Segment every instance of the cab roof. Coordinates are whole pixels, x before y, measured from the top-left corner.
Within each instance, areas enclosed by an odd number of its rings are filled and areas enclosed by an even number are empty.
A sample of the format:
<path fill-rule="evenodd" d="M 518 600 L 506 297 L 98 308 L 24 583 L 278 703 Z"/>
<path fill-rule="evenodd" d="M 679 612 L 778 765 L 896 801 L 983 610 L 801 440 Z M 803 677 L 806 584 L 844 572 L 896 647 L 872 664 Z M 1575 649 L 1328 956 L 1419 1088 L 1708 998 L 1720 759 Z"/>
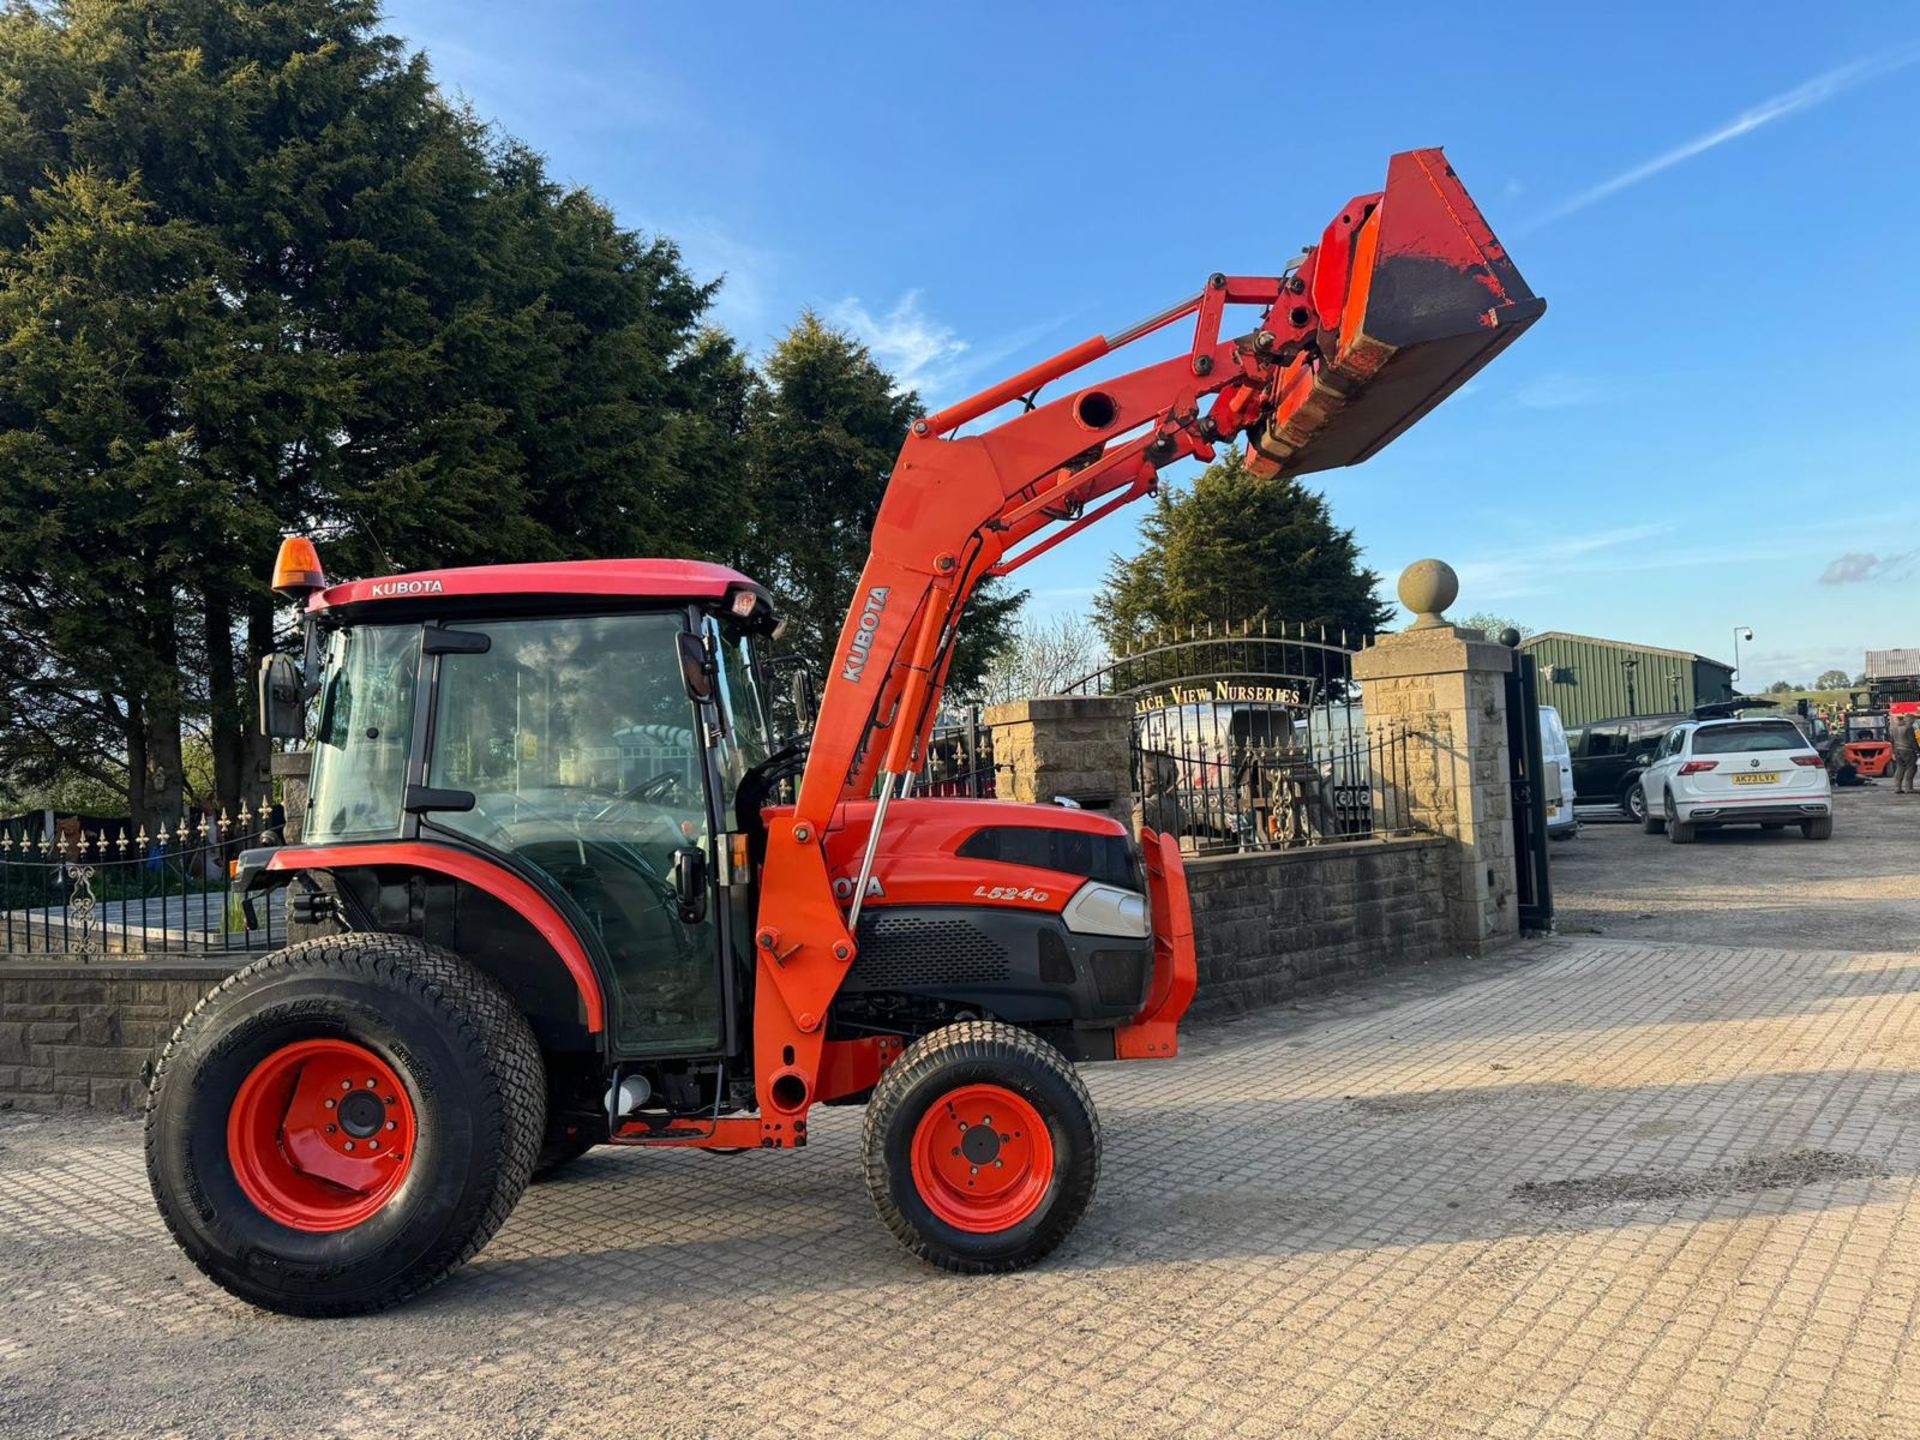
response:
<path fill-rule="evenodd" d="M 315 592 L 308 602 L 309 613 L 345 612 L 338 618 L 357 617 L 382 607 L 442 609 L 452 602 L 462 609 L 506 601 L 514 609 L 529 608 L 544 600 L 562 602 L 568 609 L 597 600 L 720 602 L 737 590 L 747 590 L 759 597 L 758 613 L 771 613 L 770 597 L 763 588 L 733 568 L 708 562 L 678 559 L 611 559 L 478 566 L 422 571 L 343 582 Z"/>

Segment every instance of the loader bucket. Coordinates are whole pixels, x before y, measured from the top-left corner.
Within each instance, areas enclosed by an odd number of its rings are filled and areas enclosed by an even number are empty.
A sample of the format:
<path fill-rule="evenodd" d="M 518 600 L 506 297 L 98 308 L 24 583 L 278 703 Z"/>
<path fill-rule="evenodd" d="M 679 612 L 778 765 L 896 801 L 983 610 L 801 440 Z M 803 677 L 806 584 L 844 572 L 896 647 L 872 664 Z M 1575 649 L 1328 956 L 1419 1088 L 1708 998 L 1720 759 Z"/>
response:
<path fill-rule="evenodd" d="M 1318 366 L 1296 363 L 1284 381 L 1280 404 L 1253 437 L 1255 469 L 1287 476 L 1354 464 L 1368 459 L 1467 381 L 1543 313 L 1547 302 L 1531 292 L 1438 148 L 1400 153 L 1391 159 L 1385 191 L 1358 199 L 1332 223 L 1311 262 L 1310 293 L 1324 335 L 1332 333 L 1337 312 L 1337 338 L 1324 341 Z"/>

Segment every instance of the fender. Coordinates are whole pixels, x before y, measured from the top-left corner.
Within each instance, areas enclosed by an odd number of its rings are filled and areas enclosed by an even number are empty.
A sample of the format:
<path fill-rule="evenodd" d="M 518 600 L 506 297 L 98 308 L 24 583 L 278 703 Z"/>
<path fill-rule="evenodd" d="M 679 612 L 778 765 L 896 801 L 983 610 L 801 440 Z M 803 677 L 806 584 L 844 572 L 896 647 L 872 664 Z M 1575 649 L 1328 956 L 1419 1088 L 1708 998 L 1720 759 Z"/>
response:
<path fill-rule="evenodd" d="M 274 851 L 262 870 L 268 874 L 373 866 L 399 866 L 434 872 L 475 885 L 517 912 L 553 947 L 573 979 L 580 996 L 587 1031 L 599 1035 L 605 1030 L 605 1003 L 601 985 L 588 954 L 559 910 L 536 888 L 498 863 L 452 847 L 412 842 L 381 842 L 356 845 L 291 846 Z"/>

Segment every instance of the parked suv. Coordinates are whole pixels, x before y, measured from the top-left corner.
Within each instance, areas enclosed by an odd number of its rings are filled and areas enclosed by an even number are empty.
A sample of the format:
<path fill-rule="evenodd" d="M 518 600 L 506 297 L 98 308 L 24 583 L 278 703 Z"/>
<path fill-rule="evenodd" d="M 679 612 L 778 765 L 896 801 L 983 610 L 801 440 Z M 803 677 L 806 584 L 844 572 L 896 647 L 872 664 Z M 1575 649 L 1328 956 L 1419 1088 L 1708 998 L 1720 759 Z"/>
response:
<path fill-rule="evenodd" d="M 1699 829 L 1749 823 L 1773 830 L 1797 823 L 1807 839 L 1826 840 L 1832 833 L 1830 780 L 1823 760 L 1803 731 L 1788 719 L 1720 720 L 1681 723 L 1669 732 L 1641 778 L 1644 807 L 1643 828 L 1650 834 L 1666 833 L 1674 844 L 1691 843 Z"/>
<path fill-rule="evenodd" d="M 1644 819 L 1640 775 L 1665 736 L 1674 726 L 1692 718 L 1688 713 L 1667 714 L 1596 721 L 1567 732 L 1576 802 L 1580 804 L 1616 804 L 1635 821 Z"/>

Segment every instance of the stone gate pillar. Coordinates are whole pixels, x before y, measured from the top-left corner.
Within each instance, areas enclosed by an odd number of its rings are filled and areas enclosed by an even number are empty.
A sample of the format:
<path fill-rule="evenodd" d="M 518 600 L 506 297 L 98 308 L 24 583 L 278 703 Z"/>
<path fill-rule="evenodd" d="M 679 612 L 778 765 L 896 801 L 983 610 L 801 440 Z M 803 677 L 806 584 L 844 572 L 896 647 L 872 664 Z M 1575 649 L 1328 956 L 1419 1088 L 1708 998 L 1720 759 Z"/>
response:
<path fill-rule="evenodd" d="M 270 758 L 271 775 L 281 786 L 281 801 L 285 817 L 284 838 L 287 844 L 298 844 L 302 839 L 309 795 L 311 763 L 311 751 L 275 752 Z"/>
<path fill-rule="evenodd" d="M 1454 943 L 1477 952 L 1518 936 L 1519 923 L 1504 679 L 1513 665 L 1513 652 L 1478 632 L 1449 624 L 1442 613 L 1458 595 L 1458 578 L 1445 563 L 1428 559 L 1409 567 L 1399 582 L 1399 598 L 1417 617 L 1407 631 L 1383 636 L 1354 658 L 1353 674 L 1360 683 L 1369 741 L 1405 734 L 1407 764 L 1399 771 L 1383 766 L 1374 778 L 1376 805 L 1450 841 L 1444 887 Z"/>
<path fill-rule="evenodd" d="M 1120 696 L 1045 696 L 1010 702 L 988 708 L 981 719 L 992 730 L 998 799 L 1046 804 L 1064 796 L 1086 809 L 1104 811 L 1132 827 L 1131 744 L 1132 701 Z"/>

